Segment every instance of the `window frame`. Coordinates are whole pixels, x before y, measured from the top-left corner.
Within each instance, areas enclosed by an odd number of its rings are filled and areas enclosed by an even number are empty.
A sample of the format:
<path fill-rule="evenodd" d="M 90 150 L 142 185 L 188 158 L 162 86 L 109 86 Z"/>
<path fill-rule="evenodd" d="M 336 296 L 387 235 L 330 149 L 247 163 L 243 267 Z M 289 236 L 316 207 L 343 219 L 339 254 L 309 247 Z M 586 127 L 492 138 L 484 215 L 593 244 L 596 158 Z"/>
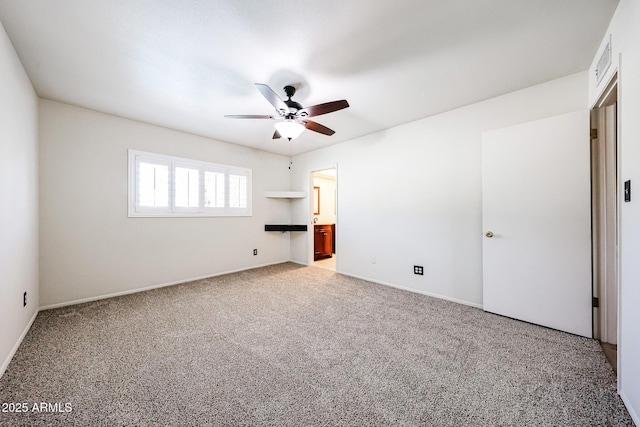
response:
<path fill-rule="evenodd" d="M 213 217 L 236 216 L 252 216 L 252 173 L 251 169 L 184 158 L 130 149 L 128 153 L 128 217 Z M 168 207 L 144 206 L 140 205 L 138 189 L 139 167 L 140 163 L 147 163 L 168 166 Z M 198 170 L 198 177 L 199 181 L 198 194 L 199 200 L 198 207 L 178 207 L 175 200 L 176 192 L 175 171 L 176 167 L 184 167 Z M 205 207 L 205 172 L 220 173 L 224 175 L 224 207 Z M 246 207 L 229 207 L 229 187 L 231 174 L 246 177 Z"/>

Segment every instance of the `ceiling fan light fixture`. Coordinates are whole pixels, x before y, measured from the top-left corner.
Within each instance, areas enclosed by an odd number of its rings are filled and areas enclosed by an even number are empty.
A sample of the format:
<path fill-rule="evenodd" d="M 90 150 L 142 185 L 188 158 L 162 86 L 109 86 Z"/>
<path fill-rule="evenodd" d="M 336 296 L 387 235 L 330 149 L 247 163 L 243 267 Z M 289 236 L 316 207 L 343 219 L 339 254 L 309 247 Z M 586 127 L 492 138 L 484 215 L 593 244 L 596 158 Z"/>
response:
<path fill-rule="evenodd" d="M 281 136 L 290 140 L 296 139 L 305 130 L 305 126 L 298 122 L 292 119 L 285 119 L 284 121 L 278 122 L 274 125 L 276 129 L 280 134 Z"/>

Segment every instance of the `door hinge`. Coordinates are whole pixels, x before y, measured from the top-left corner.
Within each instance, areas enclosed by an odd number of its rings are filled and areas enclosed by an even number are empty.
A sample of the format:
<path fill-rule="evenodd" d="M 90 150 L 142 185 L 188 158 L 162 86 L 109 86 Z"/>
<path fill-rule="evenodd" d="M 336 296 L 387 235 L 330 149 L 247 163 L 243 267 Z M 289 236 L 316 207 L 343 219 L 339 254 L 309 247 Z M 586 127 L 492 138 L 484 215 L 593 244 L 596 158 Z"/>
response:
<path fill-rule="evenodd" d="M 598 137 L 598 129 L 591 129 L 590 134 L 591 139 L 597 139 Z"/>
<path fill-rule="evenodd" d="M 592 307 L 595 308 L 599 308 L 599 298 L 597 297 L 593 297 L 592 302 Z"/>

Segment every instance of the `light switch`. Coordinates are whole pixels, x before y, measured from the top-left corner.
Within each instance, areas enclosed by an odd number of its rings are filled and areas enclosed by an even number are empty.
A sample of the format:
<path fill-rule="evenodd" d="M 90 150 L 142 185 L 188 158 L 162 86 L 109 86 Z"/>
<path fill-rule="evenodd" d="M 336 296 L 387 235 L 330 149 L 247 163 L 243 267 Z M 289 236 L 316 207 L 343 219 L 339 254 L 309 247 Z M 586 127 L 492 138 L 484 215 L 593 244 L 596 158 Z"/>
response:
<path fill-rule="evenodd" d="M 632 181 L 628 180 L 624 182 L 624 201 L 626 202 L 630 202 L 631 200 L 631 182 Z"/>

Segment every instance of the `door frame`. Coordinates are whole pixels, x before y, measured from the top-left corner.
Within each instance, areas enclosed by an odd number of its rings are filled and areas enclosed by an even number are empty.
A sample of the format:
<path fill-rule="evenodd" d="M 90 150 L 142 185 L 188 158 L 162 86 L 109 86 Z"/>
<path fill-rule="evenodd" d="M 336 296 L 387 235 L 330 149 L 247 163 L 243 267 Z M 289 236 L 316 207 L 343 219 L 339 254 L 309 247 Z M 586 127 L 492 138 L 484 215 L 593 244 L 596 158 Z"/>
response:
<path fill-rule="evenodd" d="M 617 209 L 616 216 L 616 227 L 617 229 L 615 233 L 618 244 L 616 255 L 616 263 L 615 267 L 618 274 L 616 278 L 617 302 L 617 390 L 620 393 L 620 384 L 624 368 L 621 356 L 624 344 L 621 339 L 622 326 L 621 321 L 622 315 L 621 292 L 621 250 L 620 246 L 621 238 L 621 215 L 623 199 L 622 194 L 623 179 L 620 166 L 622 163 L 620 146 L 621 148 L 621 111 L 623 104 L 620 94 L 620 88 L 623 80 L 623 76 L 621 64 L 621 59 L 619 56 L 615 71 L 612 74 L 610 79 L 600 92 L 596 102 L 590 108 L 599 108 L 605 106 L 611 99 L 614 95 L 617 102 L 616 144 L 616 163 L 617 167 L 616 176 L 617 183 L 616 188 Z"/>
<path fill-rule="evenodd" d="M 336 163 L 325 167 L 315 168 L 309 171 L 308 195 L 309 195 L 307 207 L 308 211 L 308 219 L 311 229 L 307 234 L 308 236 L 308 250 L 307 265 L 314 265 L 314 224 L 313 220 L 314 216 L 314 202 L 313 198 L 314 190 L 314 174 L 321 171 L 329 169 L 335 169 L 336 174 L 335 178 L 336 184 L 335 207 L 335 216 L 336 216 L 334 229 L 335 251 L 336 255 L 339 253 L 339 240 L 338 236 L 339 218 L 339 173 L 338 164 Z M 339 271 L 340 260 L 336 257 L 336 272 Z"/>
<path fill-rule="evenodd" d="M 615 244 L 614 259 L 611 265 L 605 267 L 614 271 L 615 279 L 613 284 L 616 292 L 616 338 L 616 345 L 619 341 L 620 295 L 619 259 L 620 221 L 621 194 L 620 189 L 621 179 L 620 175 L 619 128 L 618 76 L 615 72 L 596 103 L 592 106 L 591 111 L 616 104 L 616 135 L 614 143 L 615 147 L 615 195 L 615 212 L 613 229 L 607 229 L 606 234 L 611 233 L 615 238 Z M 607 332 L 610 314 L 609 300 L 607 296 L 607 289 L 597 286 L 595 274 L 598 262 L 594 253 L 593 258 L 594 269 L 593 286 L 593 296 L 598 298 L 600 303 L 598 308 L 593 309 L 593 329 L 594 337 L 602 342 L 610 342 L 611 338 Z M 592 231 L 592 240 L 596 238 L 594 229 Z M 602 198 L 606 198 L 606 193 L 602 192 Z M 592 181 L 594 179 L 592 170 Z"/>

